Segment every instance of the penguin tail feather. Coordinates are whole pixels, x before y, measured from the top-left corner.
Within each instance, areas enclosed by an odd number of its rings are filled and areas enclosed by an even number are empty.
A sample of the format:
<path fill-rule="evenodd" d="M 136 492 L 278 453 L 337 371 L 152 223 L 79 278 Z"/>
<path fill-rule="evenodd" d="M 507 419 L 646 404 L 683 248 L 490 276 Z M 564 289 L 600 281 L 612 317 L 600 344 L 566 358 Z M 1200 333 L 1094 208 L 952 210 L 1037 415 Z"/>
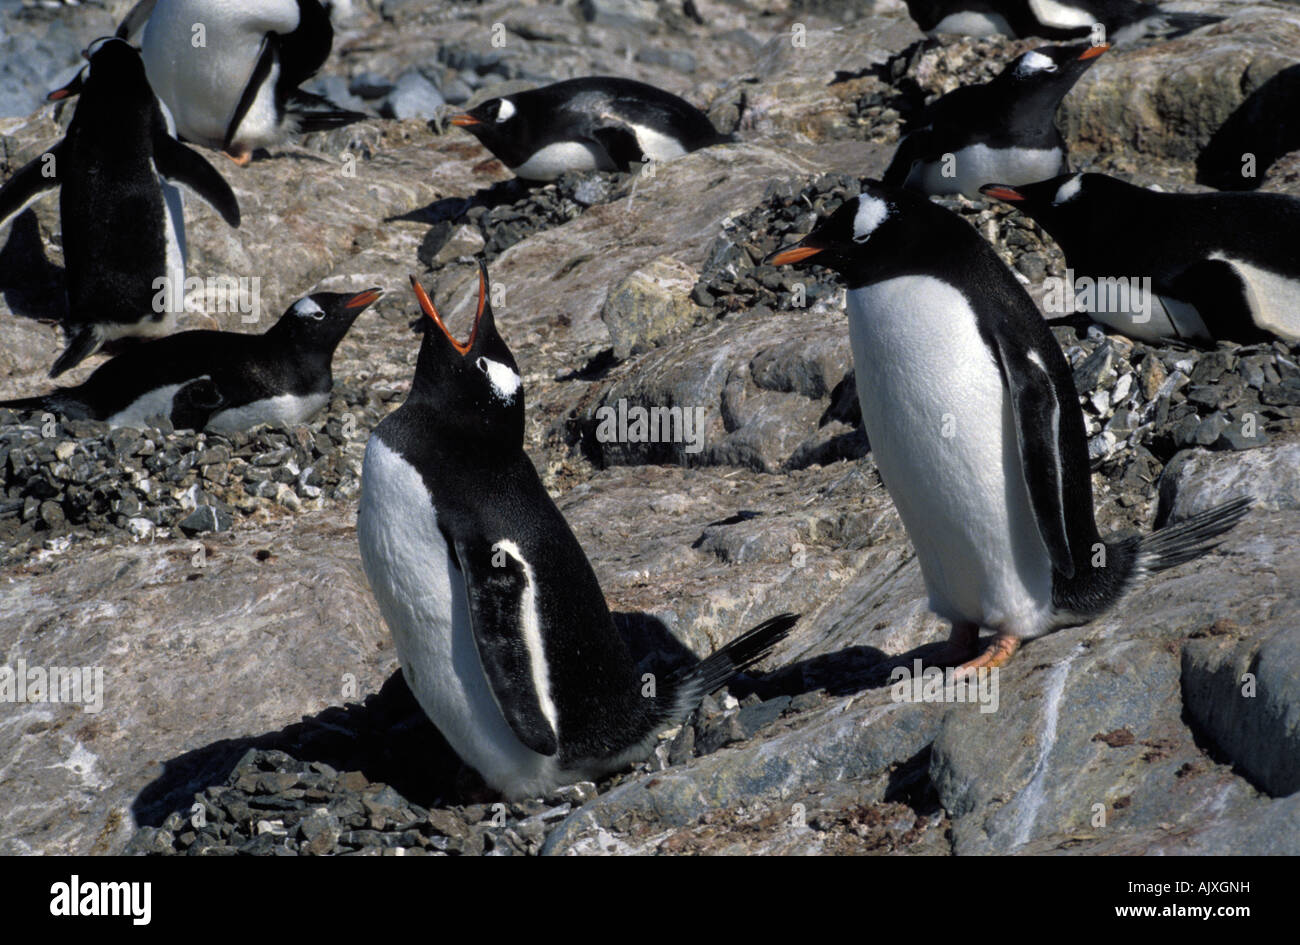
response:
<path fill-rule="evenodd" d="M 86 358 L 97 351 L 104 340 L 100 333 L 95 327 L 85 327 L 74 330 L 64 351 L 56 360 L 50 369 L 49 377 L 54 378 L 74 367 Z"/>
<path fill-rule="evenodd" d="M 297 89 L 288 105 L 288 110 L 295 120 L 298 133 L 304 133 L 328 130 L 341 127 L 371 117 L 363 113 L 343 109 L 322 96 Z"/>
<path fill-rule="evenodd" d="M 702 698 L 724 685 L 744 670 L 768 655 L 775 646 L 786 638 L 801 614 L 784 613 L 767 619 L 724 646 L 705 659 L 670 678 L 668 696 L 664 701 L 667 711 L 664 721 L 678 721 L 695 708 Z"/>
<path fill-rule="evenodd" d="M 50 410 L 54 409 L 48 398 L 44 396 L 25 398 L 0 401 L 0 409 L 7 409 L 19 411 Z"/>
<path fill-rule="evenodd" d="M 1141 540 L 1139 550 L 1139 564 L 1146 572 L 1162 571 L 1202 556 L 1218 546 L 1214 539 L 1235 527 L 1246 515 L 1253 500 L 1247 497 L 1237 499 L 1212 507 L 1176 524 L 1162 528 Z"/>

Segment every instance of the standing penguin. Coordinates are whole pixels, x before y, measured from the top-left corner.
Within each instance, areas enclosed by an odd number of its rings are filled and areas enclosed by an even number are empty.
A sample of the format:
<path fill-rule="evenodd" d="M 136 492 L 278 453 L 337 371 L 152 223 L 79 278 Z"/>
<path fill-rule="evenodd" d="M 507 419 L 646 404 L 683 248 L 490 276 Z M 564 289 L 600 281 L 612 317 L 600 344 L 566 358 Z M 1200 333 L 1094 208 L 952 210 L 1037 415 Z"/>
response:
<path fill-rule="evenodd" d="M 178 134 L 186 140 L 224 151 L 241 166 L 249 163 L 253 150 L 274 144 L 294 133 L 333 129 L 367 117 L 360 113 L 341 109 L 322 97 L 297 88 L 316 73 L 328 58 L 334 38 L 328 11 L 318 0 L 141 0 L 117 29 L 120 38 L 141 34 L 142 54 L 150 83 L 174 116 Z"/>
<path fill-rule="evenodd" d="M 176 313 L 155 305 L 160 278 L 173 287 L 182 287 L 185 277 L 184 223 L 179 193 L 167 185 L 167 179 L 188 186 L 214 206 L 230 226 L 240 225 L 239 204 L 227 183 L 203 158 L 175 140 L 146 79 L 139 53 L 125 41 L 109 38 L 92 45 L 81 83 L 84 88 L 65 139 L 18 171 L 0 190 L 0 226 L 45 191 L 60 185 L 61 226 L 69 306 L 67 322 L 68 346 L 51 367 L 50 377 L 56 377 L 96 351 L 105 341 L 121 337 L 162 335 L 174 330 Z"/>
<path fill-rule="evenodd" d="M 601 777 L 649 755 L 658 731 L 683 718 L 704 696 L 768 653 L 798 618 L 787 614 L 768 620 L 689 669 L 661 680 L 649 691 L 615 626 L 589 561 L 523 451 L 524 395 L 516 362 L 496 328 L 488 300 L 486 272 L 480 267 L 479 310 L 468 342 L 456 342 L 418 282 L 411 281 L 427 320 L 409 398 L 375 428 L 366 449 L 357 531 L 364 570 L 394 639 L 406 682 L 424 710 L 462 759 L 510 799 L 537 795 L 563 784 Z"/>
<path fill-rule="evenodd" d="M 733 140 L 719 133 L 705 115 L 683 99 L 642 82 L 615 77 L 587 77 L 562 81 L 537 89 L 486 100 L 468 112 L 451 118 L 451 123 L 465 128 L 521 179 L 550 182 L 566 171 L 613 170 L 627 171 L 644 160 L 665 161 L 708 146 Z"/>
<path fill-rule="evenodd" d="M 1074 275 L 1078 309 L 1131 337 L 1146 341 L 1172 338 L 1203 345 L 1224 339 L 1249 344 L 1279 338 L 1293 345 L 1300 341 L 1300 200 L 1287 195 L 1257 192 L 1181 194 L 1151 191 L 1103 174 L 1068 174 L 1037 183 L 1014 186 L 993 183 L 981 189 L 984 194 L 1010 203 L 1039 223 L 1059 244 Z M 1131 286 L 1133 279 L 1150 278 L 1150 292 Z"/>
<path fill-rule="evenodd" d="M 1167 11 L 1154 4 L 1130 0 L 906 0 L 909 13 L 921 29 L 929 34 L 950 33 L 969 35 L 1004 35 L 1020 38 L 1036 36 L 1057 40 L 1083 38 L 1094 34 L 1097 24 L 1104 28 L 1104 36 L 1097 36 L 1114 44 L 1125 44 L 1148 38 L 1171 39 L 1222 20 L 1222 16 Z"/>
<path fill-rule="evenodd" d="M 1066 93 L 1109 46 L 1082 44 L 1070 46 L 1049 46 L 1021 54 L 989 83 L 958 88 L 931 103 L 909 125 L 882 180 L 892 186 L 904 186 L 932 195 L 959 193 L 978 198 L 980 186 L 992 182 L 1025 183 L 1046 179 L 1068 170 L 1067 146 L 1055 123 L 1055 113 Z"/>
<path fill-rule="evenodd" d="M 772 255 L 771 264 L 818 263 L 838 272 L 847 282 L 849 327 L 863 421 L 877 467 L 915 547 L 933 611 L 953 623 L 948 656 L 958 660 L 974 654 L 981 626 L 997 633 L 989 649 L 963 665 L 962 670 L 1005 664 L 1023 640 L 1091 619 L 1112 606 L 1143 576 L 1201 556 L 1245 514 L 1249 500 L 1229 502 L 1147 536 L 1101 539 L 1096 526 L 1082 414 L 1067 361 L 1036 307 L 987 242 L 959 217 L 912 192 L 869 183 L 861 195 L 848 201 L 803 240 Z"/>
<path fill-rule="evenodd" d="M 304 422 L 327 404 L 333 385 L 331 357 L 357 317 L 382 296 L 382 289 L 372 288 L 360 293 L 317 292 L 296 301 L 271 328 L 260 334 L 204 330 L 187 331 L 136 345 L 97 368 L 83 384 L 36 397 L 0 402 L 0 407 L 23 410 L 49 410 L 71 419 L 98 419 L 114 426 L 142 426 L 153 416 L 168 416 L 176 427 L 227 433 L 265 423 L 294 424 Z"/>

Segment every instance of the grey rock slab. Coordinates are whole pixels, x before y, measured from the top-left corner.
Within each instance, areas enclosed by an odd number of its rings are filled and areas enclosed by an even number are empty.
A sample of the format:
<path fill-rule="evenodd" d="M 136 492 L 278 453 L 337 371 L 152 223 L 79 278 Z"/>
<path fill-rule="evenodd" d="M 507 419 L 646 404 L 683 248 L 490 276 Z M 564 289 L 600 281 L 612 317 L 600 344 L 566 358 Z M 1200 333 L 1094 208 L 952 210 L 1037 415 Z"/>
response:
<path fill-rule="evenodd" d="M 360 694 L 377 689 L 396 666 L 389 638 L 362 575 L 351 528 L 339 526 L 337 513 L 314 513 L 286 522 L 198 540 L 87 547 L 5 574 L 0 603 L 1 664 L 14 667 L 21 658 L 30 667 L 86 666 L 103 670 L 102 709 L 96 713 L 68 703 L 9 703 L 0 719 L 0 851 L 91 854 L 116 849 L 131 833 L 134 798 L 161 773 L 159 762 L 218 741 L 276 730 L 341 701 L 345 672 L 354 675 Z M 253 552 L 268 546 L 275 550 L 270 562 L 260 562 Z"/>

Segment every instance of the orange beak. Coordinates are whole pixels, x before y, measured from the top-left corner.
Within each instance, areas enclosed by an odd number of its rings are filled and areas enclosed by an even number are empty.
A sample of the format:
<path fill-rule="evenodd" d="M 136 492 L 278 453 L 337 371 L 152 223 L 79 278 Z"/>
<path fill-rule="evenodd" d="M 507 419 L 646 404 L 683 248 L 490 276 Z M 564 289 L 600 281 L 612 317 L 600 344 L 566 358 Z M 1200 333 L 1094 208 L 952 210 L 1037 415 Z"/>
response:
<path fill-rule="evenodd" d="M 777 266 L 797 263 L 812 257 L 822 252 L 823 247 L 794 246 L 777 252 L 767 258 L 766 262 L 771 265 Z"/>
<path fill-rule="evenodd" d="M 461 114 L 455 116 L 450 119 L 450 124 L 464 127 L 481 124 L 481 121 L 468 114 Z"/>
<path fill-rule="evenodd" d="M 1004 185 L 992 184 L 981 186 L 980 192 L 996 199 L 1008 202 L 1021 202 L 1025 200 L 1024 196 L 1013 188 Z"/>
<path fill-rule="evenodd" d="M 463 344 L 456 341 L 447 328 L 429 297 L 415 276 L 408 276 L 423 312 L 432 319 L 455 349 L 463 356 L 467 355 L 475 343 L 486 300 L 486 285 L 482 271 L 480 268 L 479 281 L 479 298 L 473 328 L 468 341 Z"/>
<path fill-rule="evenodd" d="M 1107 42 L 1092 46 L 1077 57 L 1079 61 L 1093 59 L 1103 54 L 1111 47 Z"/>
<path fill-rule="evenodd" d="M 364 291 L 354 296 L 345 303 L 345 309 L 351 309 L 364 308 L 370 305 L 379 299 L 384 294 L 384 290 L 376 287 Z"/>

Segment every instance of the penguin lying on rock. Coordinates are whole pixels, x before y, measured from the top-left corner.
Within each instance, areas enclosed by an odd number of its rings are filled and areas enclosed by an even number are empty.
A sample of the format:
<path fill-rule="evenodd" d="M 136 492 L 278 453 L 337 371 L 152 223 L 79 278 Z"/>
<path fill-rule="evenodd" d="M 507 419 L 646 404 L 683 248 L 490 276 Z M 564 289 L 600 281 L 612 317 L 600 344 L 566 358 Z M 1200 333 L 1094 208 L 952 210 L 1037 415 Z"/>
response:
<path fill-rule="evenodd" d="M 1225 19 L 1215 15 L 1167 11 L 1155 4 L 1129 0 L 906 0 L 909 13 L 921 29 L 929 34 L 950 33 L 969 35 L 1004 35 L 1021 38 L 1037 36 L 1055 40 L 1081 38 L 1092 35 L 1112 43 L 1126 44 L 1146 39 L 1171 39 Z M 1097 24 L 1104 28 L 1104 35 L 1095 34 Z"/>
<path fill-rule="evenodd" d="M 333 384 L 331 364 L 334 351 L 359 314 L 380 298 L 384 290 L 373 288 L 360 293 L 317 292 L 296 301 L 272 327 L 260 334 L 204 330 L 188 331 L 136 345 L 100 366 L 83 384 L 37 397 L 0 402 L 0 407 L 23 410 L 47 410 L 72 419 L 104 420 L 113 426 L 144 426 L 150 417 L 167 416 L 175 427 L 225 432 L 250 428 L 260 423 L 303 423 L 328 403 Z"/>
<path fill-rule="evenodd" d="M 978 199 L 980 185 L 997 182 L 1012 184 L 1037 182 L 1068 170 L 1067 146 L 1054 121 L 1060 102 L 1089 67 L 1110 47 L 1106 45 L 1079 44 L 1071 46 L 1050 46 L 1022 53 L 989 83 L 961 87 L 935 100 L 911 121 L 883 177 L 884 184 L 907 187 L 932 195 L 960 193 Z"/>
<path fill-rule="evenodd" d="M 992 184 L 981 188 L 983 194 L 1012 204 L 1042 226 L 1059 244 L 1074 275 L 1076 299 L 1068 300 L 1076 310 L 1085 311 L 1095 320 L 1141 341 L 1176 339 L 1204 346 L 1223 339 L 1248 344 L 1279 338 L 1291 345 L 1300 342 L 1300 199 L 1288 195 L 1257 192 L 1180 194 L 1151 191 L 1102 174 L 1088 173 L 1060 176 L 1036 183 L 1011 186 Z"/>
<path fill-rule="evenodd" d="M 366 448 L 357 531 L 363 566 L 396 645 L 405 679 L 420 705 L 462 759 L 508 798 L 536 796 L 564 784 L 599 778 L 647 757 L 659 731 L 679 721 L 707 694 L 762 658 L 786 636 L 798 616 L 783 613 L 751 629 L 694 666 L 647 685 L 614 625 L 592 567 L 523 449 L 524 395 L 516 361 L 497 331 L 488 301 L 487 274 L 481 267 L 478 310 L 468 342 L 454 340 L 419 283 L 411 280 L 427 322 L 409 397 L 375 428 Z"/>
<path fill-rule="evenodd" d="M 681 98 L 644 83 L 615 77 L 588 77 L 561 81 L 544 87 L 487 100 L 467 112 L 451 118 L 451 124 L 467 129 L 520 179 L 551 182 L 567 171 L 628 170 L 646 160 L 665 161 L 708 146 L 733 140 L 719 133 L 704 114 Z"/>
<path fill-rule="evenodd" d="M 1198 558 L 1246 514 L 1250 499 L 1230 501 L 1148 535 L 1102 539 L 1097 532 L 1083 418 L 1068 362 L 1033 302 L 987 242 L 963 220 L 921 195 L 871 182 L 801 241 L 770 256 L 769 264 L 821 264 L 838 273 L 848 285 L 847 312 L 863 422 L 876 464 L 916 550 L 933 612 L 953 623 L 947 656 L 965 671 L 1005 664 L 1024 640 L 1090 620 L 1109 609 L 1146 575 Z M 990 648 L 975 657 L 981 626 L 996 633 Z"/>
<path fill-rule="evenodd" d="M 61 228 L 69 309 L 65 325 L 69 343 L 49 371 L 55 378 L 98 350 L 106 340 L 163 335 L 175 329 L 175 312 L 155 305 L 160 278 L 179 291 L 185 280 L 184 223 L 180 193 L 167 182 L 183 183 L 213 205 L 231 227 L 240 225 L 240 211 L 234 194 L 221 175 L 198 154 L 175 140 L 148 82 L 138 52 L 123 40 L 99 40 L 86 52 L 90 62 L 82 71 L 84 90 L 63 140 L 19 170 L 0 190 L 0 226 L 49 189 L 60 187 Z"/>

